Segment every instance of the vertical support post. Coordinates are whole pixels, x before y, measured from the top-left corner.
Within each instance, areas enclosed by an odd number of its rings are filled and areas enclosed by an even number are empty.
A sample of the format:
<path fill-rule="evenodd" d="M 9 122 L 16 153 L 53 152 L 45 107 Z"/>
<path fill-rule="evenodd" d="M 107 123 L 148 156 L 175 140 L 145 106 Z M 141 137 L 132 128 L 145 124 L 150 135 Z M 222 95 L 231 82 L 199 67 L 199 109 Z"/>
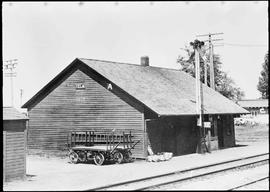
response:
<path fill-rule="evenodd" d="M 69 147 L 73 147 L 72 144 L 72 137 L 73 133 L 72 130 L 68 136 L 69 142 L 68 140 L 69 146 Z"/>
<path fill-rule="evenodd" d="M 207 63 L 205 60 L 204 65 L 204 82 L 206 86 L 208 86 L 207 83 Z"/>
<path fill-rule="evenodd" d="M 106 141 L 106 149 L 108 150 L 109 149 L 110 141 L 110 136 L 109 138 L 110 134 L 109 133 L 105 133 Z"/>
<path fill-rule="evenodd" d="M 201 106 L 200 107 L 200 114 L 201 118 L 200 118 L 201 120 L 200 125 L 201 123 L 202 134 L 203 142 L 206 140 L 204 140 L 206 135 L 205 131 L 204 122 L 204 116 L 203 107 L 204 109 L 203 104 L 203 93 L 202 80 L 199 81 L 200 84 L 199 93 L 201 101 L 200 102 Z M 199 73 L 200 75 L 200 72 Z"/>
<path fill-rule="evenodd" d="M 215 90 L 214 74 L 214 70 L 213 55 L 213 46 L 211 40 L 211 35 L 209 35 L 209 43 L 210 59 L 210 87 Z"/>
<path fill-rule="evenodd" d="M 196 89 L 196 114 L 200 115 L 199 116 L 197 121 L 197 125 L 199 129 L 199 140 L 197 150 L 198 153 L 203 153 L 202 146 L 201 137 L 202 139 L 202 132 L 201 128 L 202 122 L 201 105 L 201 101 L 200 86 L 200 66 L 199 53 L 197 48 L 195 48 L 195 71 Z"/>
<path fill-rule="evenodd" d="M 106 150 L 108 150 L 108 136 L 109 135 L 105 134 L 106 140 Z"/>
<path fill-rule="evenodd" d="M 125 133 L 123 131 L 123 135 L 122 139 L 124 140 L 122 140 L 124 149 L 125 147 Z"/>
<path fill-rule="evenodd" d="M 195 77 L 196 83 L 196 112 L 199 116 L 197 123 L 197 125 L 199 129 L 199 139 L 198 143 L 197 152 L 200 153 L 204 154 L 207 149 L 207 148 L 205 140 L 205 136 L 206 136 L 205 132 L 203 116 L 203 96 L 202 83 L 200 79 L 200 57 L 199 53 L 200 51 L 200 47 L 195 47 L 195 71 L 196 79 Z"/>
<path fill-rule="evenodd" d="M 201 99 L 200 98 L 200 87 L 199 83 L 200 85 L 200 80 L 199 65 L 199 53 L 197 49 L 195 49 L 195 72 L 196 88 L 196 113 L 199 114 L 200 114 Z"/>
<path fill-rule="evenodd" d="M 88 146 L 91 146 L 91 132 L 89 130 L 87 134 L 88 134 Z"/>
<path fill-rule="evenodd" d="M 114 131 L 112 134 L 112 137 L 113 149 L 115 145 L 114 136 Z"/>
<path fill-rule="evenodd" d="M 22 105 L 23 92 L 23 89 L 20 89 L 20 105 Z"/>
<path fill-rule="evenodd" d="M 90 132 L 91 136 L 90 134 L 91 141 L 91 143 L 92 141 L 91 146 L 94 145 L 94 131 L 92 131 Z"/>
<path fill-rule="evenodd" d="M 85 133 L 85 146 L 87 146 L 87 130 Z"/>
<path fill-rule="evenodd" d="M 208 145 L 207 146 L 209 154 L 211 151 L 211 129 L 209 129 L 211 128 L 207 129 L 207 137 Z"/>
<path fill-rule="evenodd" d="M 76 144 L 76 132 L 74 132 L 74 147 Z"/>
<path fill-rule="evenodd" d="M 16 64 L 17 66 L 17 59 L 12 59 L 14 60 L 10 60 L 4 61 L 7 63 L 3 65 L 6 67 L 4 69 L 10 70 L 10 72 L 5 74 L 9 77 L 10 77 L 11 95 L 11 106 L 14 106 L 14 102 L 13 87 L 13 77 L 17 76 L 16 75 L 15 71 L 14 73 L 13 70 L 14 69 L 15 69 Z"/>
<path fill-rule="evenodd" d="M 210 87 L 214 89 L 215 89 L 214 72 L 213 56 L 213 46 L 212 42 L 215 41 L 219 41 L 224 39 L 212 39 L 212 36 L 217 35 L 221 35 L 225 33 L 208 33 L 210 34 L 198 35 L 196 37 L 208 36 L 209 38 L 209 44 L 210 60 Z"/>
<path fill-rule="evenodd" d="M 133 146 L 132 145 L 132 135 L 130 130 L 129 144 L 129 147 Z"/>

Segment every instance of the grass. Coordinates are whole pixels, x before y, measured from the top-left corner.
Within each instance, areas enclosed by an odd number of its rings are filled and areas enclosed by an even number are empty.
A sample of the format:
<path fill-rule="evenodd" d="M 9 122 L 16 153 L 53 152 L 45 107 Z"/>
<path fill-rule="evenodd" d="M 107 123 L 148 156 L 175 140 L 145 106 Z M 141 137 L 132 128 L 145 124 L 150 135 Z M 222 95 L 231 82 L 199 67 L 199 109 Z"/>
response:
<path fill-rule="evenodd" d="M 258 124 L 258 125 L 251 126 L 253 125 L 243 125 L 235 126 L 235 134 L 236 142 L 253 142 L 251 143 L 256 142 L 268 141 L 269 137 L 269 124 Z"/>

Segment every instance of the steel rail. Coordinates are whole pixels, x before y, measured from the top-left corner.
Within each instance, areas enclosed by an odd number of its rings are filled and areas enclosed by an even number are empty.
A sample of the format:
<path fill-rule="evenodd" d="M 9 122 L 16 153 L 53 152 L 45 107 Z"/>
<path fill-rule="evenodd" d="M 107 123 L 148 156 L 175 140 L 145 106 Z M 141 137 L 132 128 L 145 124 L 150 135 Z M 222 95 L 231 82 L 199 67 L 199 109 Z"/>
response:
<path fill-rule="evenodd" d="M 254 165 L 255 164 L 264 162 L 269 160 L 270 159 L 265 159 L 263 160 L 262 160 L 245 164 L 236 166 L 233 166 L 225 169 L 221 169 L 216 171 L 208 172 L 203 174 L 199 174 L 194 176 L 188 177 L 184 177 L 186 178 L 180 179 L 172 180 L 168 182 L 165 182 L 150 186 L 150 185 L 146 187 L 137 188 L 136 191 L 139 190 L 144 190 L 148 189 L 162 186 L 174 183 L 188 180 L 197 178 L 206 176 L 223 172 L 230 170 L 236 169 L 238 168 L 245 167 L 250 165 Z"/>
<path fill-rule="evenodd" d="M 151 180 L 168 176 L 172 176 L 175 175 L 188 173 L 188 172 L 202 169 L 207 168 L 209 168 L 220 165 L 224 165 L 235 162 L 240 162 L 244 160 L 248 160 L 254 158 L 260 157 L 265 155 L 269 155 L 269 153 L 265 153 L 261 154 L 245 157 L 235 159 L 216 163 L 212 164 L 205 165 L 197 167 L 185 169 L 186 170 L 175 171 L 163 174 L 147 177 L 116 183 L 94 188 L 88 189 L 84 191 L 95 190 L 110 190 L 110 188 L 113 188 L 141 182 L 146 182 L 147 180 Z M 240 165 L 234 166 L 228 168 L 215 171 L 212 171 L 205 173 L 189 177 L 186 177 L 181 179 L 173 180 L 153 185 L 150 185 L 146 187 L 137 188 L 134 190 L 144 190 L 148 188 L 158 187 L 159 186 L 177 182 L 178 181 L 182 181 L 195 178 L 204 176 L 228 170 L 235 169 L 239 167 L 247 166 L 252 164 L 261 162 L 269 160 L 269 158 L 265 159 L 255 162 L 248 163 Z"/>
<path fill-rule="evenodd" d="M 266 180 L 264 179 L 269 179 L 269 176 L 265 177 L 263 177 L 259 179 L 257 179 L 254 181 L 253 181 L 240 185 L 239 186 L 228 189 L 228 191 L 230 191 L 244 187 L 258 182 L 261 181 Z"/>

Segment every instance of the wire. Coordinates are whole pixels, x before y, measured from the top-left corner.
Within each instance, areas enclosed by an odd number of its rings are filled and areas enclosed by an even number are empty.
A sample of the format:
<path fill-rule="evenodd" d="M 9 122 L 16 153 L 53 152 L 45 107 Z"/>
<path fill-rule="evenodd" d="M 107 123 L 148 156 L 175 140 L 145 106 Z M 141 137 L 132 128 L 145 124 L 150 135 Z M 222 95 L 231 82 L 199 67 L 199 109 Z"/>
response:
<path fill-rule="evenodd" d="M 222 43 L 225 45 L 234 46 L 249 47 L 266 47 L 269 45 L 263 44 L 241 44 L 227 43 Z"/>

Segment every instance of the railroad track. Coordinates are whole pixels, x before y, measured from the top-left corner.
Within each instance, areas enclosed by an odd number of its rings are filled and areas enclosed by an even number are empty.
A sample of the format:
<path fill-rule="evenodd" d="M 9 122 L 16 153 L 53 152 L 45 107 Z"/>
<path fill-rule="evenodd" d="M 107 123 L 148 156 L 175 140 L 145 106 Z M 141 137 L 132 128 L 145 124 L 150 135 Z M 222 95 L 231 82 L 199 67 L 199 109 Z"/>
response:
<path fill-rule="evenodd" d="M 215 174 L 235 169 L 238 169 L 246 167 L 254 166 L 262 164 L 269 162 L 269 153 L 262 154 L 241 158 L 207 165 L 189 169 L 162 174 L 154 176 L 137 179 L 104 186 L 90 189 L 85 191 L 92 190 L 99 190 L 97 191 L 104 190 L 146 190 L 174 183 L 177 183 L 197 178 L 213 174 Z M 227 190 L 234 190 L 243 186 L 233 188 Z"/>
<path fill-rule="evenodd" d="M 265 177 L 263 177 L 259 179 L 253 180 L 255 181 L 248 182 L 244 184 L 237 186 L 236 186 L 227 190 L 231 191 L 236 190 L 236 189 L 239 190 L 241 190 L 241 188 L 251 185 L 264 180 L 269 179 L 269 176 Z"/>

